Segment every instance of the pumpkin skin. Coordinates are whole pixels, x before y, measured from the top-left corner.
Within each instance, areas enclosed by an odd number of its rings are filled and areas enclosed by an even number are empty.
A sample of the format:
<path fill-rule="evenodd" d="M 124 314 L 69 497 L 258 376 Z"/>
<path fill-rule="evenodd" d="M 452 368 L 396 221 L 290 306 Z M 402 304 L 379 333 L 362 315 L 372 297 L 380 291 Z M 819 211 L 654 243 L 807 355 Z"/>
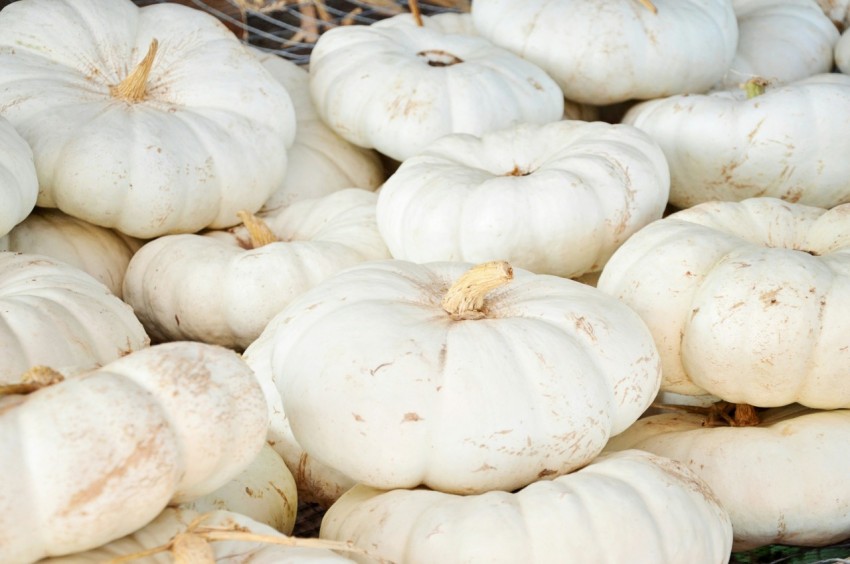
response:
<path fill-rule="evenodd" d="M 845 31 L 836 43 L 834 49 L 835 64 L 842 73 L 846 74 L 850 74 L 850 33 Z"/>
<path fill-rule="evenodd" d="M 0 444 L 5 460 L 0 467 L 0 553 L 4 562 L 30 562 L 45 556 L 66 554 L 89 549 L 137 530 L 158 515 L 168 503 L 182 503 L 215 490 L 241 472 L 252 461 L 263 445 L 267 422 L 264 398 L 250 368 L 230 350 L 199 343 L 184 342 L 161 345 L 130 354 L 94 371 L 79 375 L 25 396 L 8 396 L 0 399 Z"/>
<path fill-rule="evenodd" d="M 114 295 L 102 284 L 84 272 L 65 263 L 46 256 L 0 251 L 0 384 L 17 383 L 24 372 L 35 365 L 48 365 L 66 374 L 92 369 L 149 346 L 149 338 L 130 307 Z"/>
<path fill-rule="evenodd" d="M 662 216 L 669 194 L 669 173 L 663 152 L 646 134 L 630 126 L 574 121 L 560 121 L 543 125 L 521 124 L 477 137 L 461 134 L 443 136 L 419 154 L 404 161 L 378 192 L 377 225 L 394 258 L 416 262 L 447 261 L 482 262 L 489 260 L 506 260 L 518 267 L 539 273 L 573 277 L 600 270 L 615 249 L 638 229 Z"/>
<path fill-rule="evenodd" d="M 813 0 L 732 0 L 738 23 L 739 35 L 736 53 L 728 71 L 717 87 L 734 88 L 752 78 L 757 77 L 764 79 L 775 85 L 796 81 L 806 77 L 831 71 L 833 62 L 833 48 L 840 35 L 834 24 Z"/>
<path fill-rule="evenodd" d="M 681 463 L 635 450 L 600 457 L 576 472 L 548 481 L 536 482 L 516 493 L 490 492 L 474 496 L 459 496 L 426 490 L 399 490 L 384 492 L 360 485 L 347 492 L 326 514 L 322 523 L 321 538 L 352 542 L 394 562 L 545 563 L 565 562 L 566 555 L 577 554 L 583 562 L 658 562 L 727 563 L 733 535 L 728 516 L 706 485 Z"/>
<path fill-rule="evenodd" d="M 424 486 L 453 493 L 476 493 L 493 489 L 514 490 L 540 478 L 564 474 L 587 463 L 600 451 L 608 436 L 622 431 L 644 411 L 657 392 L 660 377 L 657 353 L 646 329 L 631 309 L 588 286 L 561 278 L 515 270 L 512 281 L 488 293 L 474 320 L 451 314 L 440 305 L 447 290 L 471 267 L 465 263 L 431 263 L 423 265 L 398 260 L 364 263 L 325 280 L 280 312 L 271 360 L 274 379 L 295 439 L 313 458 L 363 484 L 386 489 Z"/>
<path fill-rule="evenodd" d="M 95 549 L 65 557 L 46 559 L 42 563 L 63 564 L 101 564 L 112 559 L 136 553 L 167 544 L 176 535 L 187 531 L 191 523 L 202 515 L 195 510 L 167 508 L 153 521 L 134 533 Z M 210 543 L 214 562 L 225 562 L 229 564 L 299 564 L 303 562 L 325 564 L 351 563 L 351 560 L 328 549 L 277 545 L 254 541 L 241 541 L 225 540 Z M 285 537 L 274 529 L 241 514 L 228 511 L 213 511 L 201 522 L 201 526 L 241 531 L 285 541 Z M 143 562 L 153 564 L 171 564 L 178 561 L 174 552 L 164 552 L 147 556 Z M 184 562 L 202 563 L 198 556 L 190 553 Z"/>
<path fill-rule="evenodd" d="M 235 225 L 237 210 L 257 211 L 282 181 L 286 170 L 286 151 L 294 139 L 295 117 L 287 92 L 219 21 L 205 12 L 170 3 L 139 8 L 129 0 L 23 0 L 8 6 L 0 14 L 0 105 L 3 114 L 32 146 L 40 186 L 38 206 L 58 208 L 76 217 L 141 238 Z M 141 101 L 130 101 L 112 94 L 109 88 L 122 82 L 148 53 L 153 38 L 159 43 Z"/>
<path fill-rule="evenodd" d="M 296 297 L 334 273 L 363 261 L 390 258 L 375 224 L 376 193 L 359 189 L 345 189 L 320 198 L 304 199 L 263 218 L 280 240 L 251 249 L 250 237 L 243 226 L 228 231 L 211 231 L 202 235 L 185 234 L 160 237 L 146 244 L 132 258 L 125 275 L 124 297 L 155 340 L 196 340 L 243 350 L 259 336 L 268 321 Z"/>
<path fill-rule="evenodd" d="M 848 148 L 846 132 L 850 124 L 850 77 L 836 73 L 818 75 L 777 87 L 768 86 L 764 94 L 748 100 L 743 90 L 716 91 L 706 95 L 677 96 L 640 103 L 629 110 L 622 120 L 645 131 L 660 145 L 667 158 L 671 176 L 670 203 L 681 209 L 712 200 L 739 201 L 747 198 L 764 196 L 828 208 L 850 201 L 850 162 L 845 158 Z M 812 139 L 811 131 L 818 131 L 818 139 Z"/>
<path fill-rule="evenodd" d="M 65 214 L 57 209 L 43 208 L 36 208 L 25 220 L 18 225 L 5 237 L 0 239 L 0 249 L 30 254 L 41 254 L 61 260 L 86 272 L 108 287 L 111 292 L 120 298 L 122 294 L 122 285 L 125 271 L 131 257 L 142 245 L 144 241 L 125 235 L 120 232 L 101 227 Z"/>
<path fill-rule="evenodd" d="M 521 3 L 510 0 L 476 0 L 472 7 L 473 22 L 481 35 L 538 65 L 554 78 L 568 99 L 589 104 L 606 105 L 633 99 L 647 99 L 679 94 L 707 91 L 724 76 L 734 56 L 738 37 L 738 30 L 731 0 L 653 0 L 658 12 L 653 13 L 635 0 L 615 0 L 602 3 L 579 0 L 527 0 Z"/>
<path fill-rule="evenodd" d="M 354 187 L 370 190 L 376 190 L 386 178 L 380 158 L 375 151 L 356 146 L 346 141 L 322 122 L 313 105 L 310 92 L 308 71 L 276 55 L 252 49 L 253 53 L 274 78 L 286 88 L 294 105 L 297 125 L 294 142 L 287 155 L 288 165 L 285 178 L 280 186 L 266 201 L 261 209 L 263 213 L 273 212 L 300 199 L 320 197 L 341 189 Z"/>
<path fill-rule="evenodd" d="M 20 136 L 6 119 L 0 117 L 0 200 L 3 204 L 0 208 L 0 237 L 6 234 L 17 224 L 24 220 L 34 208 L 38 192 L 38 182 L 32 152 L 26 141 Z"/>
<path fill-rule="evenodd" d="M 850 534 L 850 494 L 844 470 L 850 462 L 846 446 L 850 440 L 850 410 L 820 411 L 791 406 L 767 410 L 762 414 L 763 422 L 756 427 L 703 427 L 704 416 L 685 413 L 666 413 L 640 419 L 629 429 L 609 442 L 605 452 L 637 448 L 680 461 L 708 484 L 730 516 L 734 533 L 734 550 L 745 550 L 768 544 L 786 544 L 802 546 L 824 546 L 843 540 Z"/>
<path fill-rule="evenodd" d="M 633 308 L 649 326 L 662 357 L 664 379 L 661 390 L 691 395 L 712 394 L 729 402 L 768 407 L 798 402 L 814 408 L 829 409 L 850 406 L 850 383 L 847 378 L 850 355 L 847 344 L 846 313 L 850 307 L 850 204 L 829 210 L 789 203 L 772 198 L 756 198 L 738 202 L 710 202 L 681 211 L 644 228 L 618 249 L 601 274 L 597 287 Z"/>
<path fill-rule="evenodd" d="M 461 33 L 446 33 L 425 18 L 425 27 L 414 26 L 410 14 L 402 14 L 367 26 L 342 26 L 323 32 L 312 51 L 310 67 L 310 89 L 316 109 L 324 121 L 342 137 L 359 146 L 375 149 L 399 162 L 417 153 L 436 138 L 449 133 L 469 133 L 477 135 L 520 122 L 543 123 L 560 120 L 563 112 L 563 94 L 553 80 L 538 67 L 480 37 Z"/>

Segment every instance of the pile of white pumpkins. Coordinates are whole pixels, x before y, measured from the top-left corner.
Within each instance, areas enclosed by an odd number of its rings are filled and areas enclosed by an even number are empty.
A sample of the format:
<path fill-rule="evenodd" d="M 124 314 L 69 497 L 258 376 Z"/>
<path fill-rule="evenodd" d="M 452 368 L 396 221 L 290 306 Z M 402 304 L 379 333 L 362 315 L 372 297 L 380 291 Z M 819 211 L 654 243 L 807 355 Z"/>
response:
<path fill-rule="evenodd" d="M 850 76 L 847 0 L 474 0 L 471 14 L 399 15 L 374 24 L 334 27 L 317 40 L 308 70 L 245 45 L 207 12 L 171 3 L 139 8 L 129 0 L 18 0 L 0 14 L 0 563 L 56 562 L 567 562 L 721 563 L 735 551 L 776 543 L 819 547 L 850 537 L 850 231 Z M 327 507 L 319 539 L 291 538 L 299 500 Z M 619 106 L 621 124 L 599 119 Z"/>

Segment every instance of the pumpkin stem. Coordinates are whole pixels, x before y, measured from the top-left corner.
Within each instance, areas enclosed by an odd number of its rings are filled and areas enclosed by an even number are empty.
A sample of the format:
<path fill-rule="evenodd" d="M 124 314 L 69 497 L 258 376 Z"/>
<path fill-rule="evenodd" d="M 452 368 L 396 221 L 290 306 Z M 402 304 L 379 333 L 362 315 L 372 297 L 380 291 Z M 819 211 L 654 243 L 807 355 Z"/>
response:
<path fill-rule="evenodd" d="M 703 426 L 708 427 L 726 426 L 741 427 L 758 426 L 761 422 L 760 416 L 754 406 L 747 404 L 735 404 L 724 401 L 719 401 L 707 407 L 654 403 L 650 406 L 662 410 L 704 415 Z"/>
<path fill-rule="evenodd" d="M 759 77 L 754 77 L 742 85 L 745 92 L 748 100 L 764 94 L 768 81 Z"/>
<path fill-rule="evenodd" d="M 479 319 L 484 317 L 483 306 L 487 294 L 493 290 L 504 285 L 513 278 L 513 269 L 507 261 L 492 261 L 479 264 L 473 267 L 465 273 L 448 289 L 441 302 L 442 308 L 455 319 Z"/>
<path fill-rule="evenodd" d="M 279 238 L 273 233 L 268 224 L 253 214 L 245 210 L 240 210 L 236 214 L 243 223 L 249 234 L 251 242 L 251 248 L 258 248 L 270 243 L 278 242 Z"/>
<path fill-rule="evenodd" d="M 60 372 L 46 366 L 38 365 L 30 368 L 22 375 L 19 383 L 4 385 L 0 385 L 0 396 L 5 395 L 19 395 L 28 394 L 62 381 L 64 377 Z"/>
<path fill-rule="evenodd" d="M 640 4 L 644 6 L 647 9 L 654 14 L 657 14 L 658 11 L 656 6 L 653 4 L 651 0 L 638 0 Z"/>
<path fill-rule="evenodd" d="M 153 39 L 145 56 L 135 69 L 123 80 L 118 84 L 110 87 L 110 94 L 114 97 L 130 102 L 138 102 L 142 100 L 146 97 L 146 84 L 151 71 L 158 47 L 158 41 Z"/>
<path fill-rule="evenodd" d="M 408 5 L 415 22 L 418 27 L 423 27 L 424 24 L 419 6 L 417 0 L 408 0 Z"/>

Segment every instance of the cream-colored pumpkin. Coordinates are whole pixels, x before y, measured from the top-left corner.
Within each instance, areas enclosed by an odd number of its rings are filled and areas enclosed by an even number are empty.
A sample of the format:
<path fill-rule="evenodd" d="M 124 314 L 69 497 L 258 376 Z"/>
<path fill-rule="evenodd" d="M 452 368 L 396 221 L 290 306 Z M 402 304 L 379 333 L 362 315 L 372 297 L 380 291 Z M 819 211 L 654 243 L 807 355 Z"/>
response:
<path fill-rule="evenodd" d="M 670 167 L 671 178 L 670 203 L 680 209 L 711 200 L 739 201 L 751 197 L 768 196 L 815 206 L 832 207 L 850 201 L 850 161 L 846 157 L 850 148 L 850 139 L 846 134 L 850 124 L 850 76 L 830 72 L 780 86 L 768 86 L 763 94 L 749 99 L 743 89 L 713 92 L 706 95 L 677 96 L 640 103 L 629 110 L 622 120 L 647 132 L 663 149 Z"/>
<path fill-rule="evenodd" d="M 287 92 L 216 18 L 206 12 L 167 2 L 139 9 L 131 0 L 19 0 L 0 11 L 0 110 L 32 147 L 40 185 L 38 206 L 59 208 L 73 216 L 141 238 L 236 224 L 237 210 L 257 211 L 284 179 L 287 150 L 294 138 L 295 115 Z"/>
<path fill-rule="evenodd" d="M 286 319 L 277 315 L 266 327 L 258 338 L 248 346 L 242 356 L 254 372 L 263 389 L 269 409 L 269 424 L 267 442 L 284 461 L 294 477 L 300 502 L 315 503 L 327 508 L 356 483 L 342 473 L 319 462 L 302 448 L 293 435 L 289 421 L 284 411 L 282 398 L 274 382 L 271 364 L 271 357 L 275 342 L 274 338 L 278 326 Z"/>
<path fill-rule="evenodd" d="M 828 210 L 767 198 L 756 198 L 738 202 L 711 202 L 680 211 L 641 230 L 620 247 L 603 270 L 596 287 L 627 304 L 642 317 L 651 330 L 663 361 L 663 390 L 692 395 L 710 393 L 731 402 L 767 407 L 798 403 L 824 409 L 850 407 L 850 342 L 848 338 L 847 313 L 850 309 L 850 203 Z"/>
<path fill-rule="evenodd" d="M 850 22 L 850 1 L 846 0 L 815 0 L 823 11 L 833 22 L 839 30 L 845 30 Z"/>
<path fill-rule="evenodd" d="M 65 373 L 70 374 L 98 367 L 149 345 L 149 338 L 130 307 L 110 292 L 105 286 L 83 271 L 48 256 L 0 251 L 0 384 L 18 382 L 25 371 L 36 365 L 48 365 Z"/>
<path fill-rule="evenodd" d="M 111 292 L 121 298 L 124 274 L 131 257 L 142 245 L 144 241 L 125 235 L 120 232 L 101 227 L 65 214 L 59 210 L 47 208 L 36 208 L 27 218 L 13 229 L 6 237 L 0 238 L 0 250 L 5 250 L 31 254 L 41 254 L 61 260 L 86 272 L 108 287 Z"/>
<path fill-rule="evenodd" d="M 131 259 L 124 280 L 124 298 L 132 307 L 154 340 L 190 339 L 242 349 L 258 337 L 269 320 L 295 298 L 335 272 L 364 261 L 390 258 L 375 222 L 376 193 L 354 188 L 335 192 L 323 197 L 302 200 L 263 218 L 278 240 L 264 244 L 253 240 L 244 226 L 225 231 L 211 231 L 202 235 L 185 234 L 160 237 L 146 244 Z"/>
<path fill-rule="evenodd" d="M 728 561 L 733 536 L 729 516 L 704 483 L 681 463 L 635 450 L 597 458 L 583 469 L 550 481 L 539 481 L 515 493 L 491 492 L 473 496 L 460 496 L 425 490 L 399 490 L 384 492 L 359 485 L 343 496 L 323 517 L 321 538 L 355 543 L 392 562 L 419 563 L 454 562 L 490 564 L 527 562 L 537 564 L 553 564 L 571 561 L 600 562 L 721 564 Z"/>
<path fill-rule="evenodd" d="M 544 123 L 560 119 L 563 112 L 563 92 L 543 70 L 483 38 L 463 33 L 446 33 L 437 25 L 430 25 L 426 16 L 424 27 L 415 26 L 409 14 L 402 14 L 367 26 L 344 26 L 331 29 L 321 35 L 311 55 L 310 89 L 317 112 L 328 125 L 342 137 L 360 146 L 374 148 L 399 162 L 417 153 L 440 136 L 451 133 L 469 133 L 477 135 L 520 122 Z"/>
<path fill-rule="evenodd" d="M 739 33 L 736 55 L 719 87 L 733 88 L 755 77 L 764 79 L 775 85 L 791 82 L 810 76 L 831 71 L 833 63 L 833 48 L 840 35 L 834 24 L 813 0 L 732 0 L 738 23 Z"/>
<path fill-rule="evenodd" d="M 375 151 L 356 146 L 346 141 L 322 122 L 313 105 L 309 87 L 309 76 L 306 70 L 279 56 L 254 48 L 253 53 L 274 78 L 286 88 L 294 105 L 297 125 L 294 142 L 288 153 L 288 165 L 286 175 L 280 186 L 266 201 L 261 212 L 272 212 L 300 199 L 319 197 L 341 189 L 353 187 L 376 190 L 385 179 L 383 164 Z"/>
<path fill-rule="evenodd" d="M 640 419 L 629 430 L 610 441 L 605 451 L 639 448 L 681 461 L 708 484 L 731 517 L 735 540 L 734 550 L 743 550 L 769 544 L 788 544 L 802 546 L 821 546 L 835 543 L 850 536 L 850 490 L 845 471 L 850 464 L 850 455 L 846 447 L 850 439 L 850 410 L 820 411 L 791 406 L 768 410 L 762 414 L 761 425 L 748 427 L 705 427 L 703 415 L 683 413 L 668 413 Z"/>
<path fill-rule="evenodd" d="M 658 11 L 654 12 L 637 0 L 612 0 L 604 2 L 589 2 L 583 0 L 477 0 L 472 5 L 473 22 L 481 35 L 540 66 L 556 80 L 568 99 L 589 104 L 606 105 L 632 99 L 649 99 L 683 93 L 705 92 L 724 76 L 734 56 L 738 37 L 738 30 L 731 0 L 652 0 Z"/>
<path fill-rule="evenodd" d="M 233 351 L 199 343 L 184 342 L 161 345 L 133 353 L 100 368 L 23 396 L 15 395 L 0 398 L 0 452 L 4 452 L 0 470 L 0 560 L 7 563 L 30 562 L 49 555 L 60 555 L 90 549 L 139 529 L 159 514 L 168 503 L 181 503 L 214 491 L 239 473 L 253 460 L 263 445 L 268 420 L 262 392 L 249 367 Z"/>
<path fill-rule="evenodd" d="M 216 490 L 194 500 L 180 504 L 181 508 L 193 510 L 202 513 L 219 510 L 225 510 L 240 514 L 271 527 L 287 535 L 292 533 L 295 523 L 298 504 L 298 499 L 294 478 L 281 457 L 266 443 L 253 461 L 238 475 Z"/>
<path fill-rule="evenodd" d="M 243 515 L 228 511 L 216 511 L 203 515 L 193 510 L 168 508 L 149 524 L 134 533 L 93 550 L 69 556 L 44 560 L 43 564 L 103 564 L 117 558 L 126 557 L 159 547 L 170 548 L 132 561 L 148 564 L 202 564 L 217 562 L 231 564 L 298 564 L 307 563 L 328 564 L 351 563 L 350 559 L 327 548 L 317 547 L 315 540 L 289 538 L 274 529 Z M 221 540 L 211 539 L 213 535 L 226 537 Z M 250 539 L 243 538 L 250 535 Z"/>
<path fill-rule="evenodd" d="M 456 493 L 475 493 L 495 489 L 512 490 L 542 478 L 564 474 L 590 462 L 610 436 L 626 428 L 643 412 L 655 396 L 660 380 L 660 365 L 650 334 L 635 313 L 618 301 L 590 287 L 567 279 L 510 269 L 506 262 L 488 263 L 472 269 L 465 263 L 433 263 L 422 265 L 399 260 L 368 263 L 353 267 L 322 282 L 279 313 L 271 360 L 274 379 L 295 439 L 312 457 L 359 482 L 384 489 L 424 486 Z"/>
<path fill-rule="evenodd" d="M 441 261 L 481 262 L 501 259 L 533 272 L 571 277 L 600 270 L 615 249 L 641 227 L 661 217 L 668 199 L 669 173 L 663 152 L 649 137 L 635 127 L 597 122 L 560 121 L 542 125 L 522 124 L 476 137 L 460 133 L 440 138 L 417 155 L 405 160 L 379 191 L 377 211 L 378 227 L 394 258 L 418 262 Z"/>
<path fill-rule="evenodd" d="M 17 224 L 24 220 L 32 210 L 36 202 L 38 191 L 38 182 L 32 152 L 26 141 L 20 136 L 6 119 L 0 117 L 0 203 L 0 237 L 6 234 Z"/>

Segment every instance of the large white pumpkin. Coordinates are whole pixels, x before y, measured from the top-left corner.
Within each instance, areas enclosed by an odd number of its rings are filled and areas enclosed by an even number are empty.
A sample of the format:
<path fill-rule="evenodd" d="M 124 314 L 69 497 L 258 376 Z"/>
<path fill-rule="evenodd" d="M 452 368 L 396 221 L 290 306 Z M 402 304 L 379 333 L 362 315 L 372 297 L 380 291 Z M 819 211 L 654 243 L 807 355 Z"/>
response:
<path fill-rule="evenodd" d="M 645 410 L 655 395 L 660 381 L 660 365 L 650 334 L 635 313 L 618 301 L 589 286 L 558 277 L 511 269 L 505 262 L 486 263 L 471 269 L 467 263 L 431 263 L 423 265 L 398 260 L 364 263 L 326 279 L 278 314 L 271 369 L 295 438 L 309 455 L 359 482 L 379 488 L 406 488 L 423 484 L 442 491 L 473 493 L 494 489 L 513 490 L 541 478 L 562 475 L 591 461 L 611 435 L 624 430 Z"/>
<path fill-rule="evenodd" d="M 846 133 L 850 127 L 850 76 L 837 73 L 817 75 L 784 85 L 767 87 L 761 95 L 749 99 L 744 89 L 717 91 L 704 95 L 676 96 L 640 103 L 629 110 L 622 120 L 647 132 L 662 148 L 669 164 L 671 176 L 670 203 L 680 209 L 711 200 L 739 201 L 751 197 L 768 196 L 815 206 L 830 207 L 850 201 L 850 140 Z"/>
<path fill-rule="evenodd" d="M 481 262 L 500 259 L 532 272 L 573 277 L 600 270 L 615 249 L 641 227 L 661 217 L 668 199 L 669 173 L 664 153 L 645 133 L 631 126 L 575 121 L 560 121 L 542 125 L 522 124 L 476 137 L 468 134 L 445 135 L 417 155 L 404 161 L 378 192 L 377 224 L 394 258 L 416 262 L 447 261 Z"/>
<path fill-rule="evenodd" d="M 539 481 L 515 493 L 489 492 L 472 496 L 460 496 L 420 489 L 384 492 L 359 485 L 348 492 L 324 515 L 321 538 L 350 542 L 392 562 L 423 564 L 455 562 L 489 564 L 593 562 L 721 564 L 728 561 L 732 540 L 732 528 L 727 514 L 705 483 L 684 465 L 649 453 L 634 450 L 600 457 L 582 469 L 550 481 Z"/>
<path fill-rule="evenodd" d="M 25 140 L 20 136 L 6 119 L 0 117 L 0 203 L 0 237 L 6 234 L 17 224 L 26 218 L 35 206 L 38 192 L 38 182 L 31 149 Z"/>
<path fill-rule="evenodd" d="M 544 123 L 560 119 L 563 112 L 563 94 L 555 82 L 540 68 L 481 37 L 460 33 L 448 33 L 426 21 L 423 27 L 413 25 L 410 14 L 402 14 L 367 26 L 341 26 L 323 33 L 312 51 L 310 69 L 310 88 L 317 112 L 330 127 L 344 138 L 360 146 L 373 148 L 399 161 L 417 153 L 436 138 L 449 133 L 479 134 L 521 122 Z"/>
<path fill-rule="evenodd" d="M 0 112 L 32 146 L 40 186 L 38 206 L 57 207 L 73 216 L 143 238 L 178 232 L 193 232 L 207 226 L 226 227 L 236 223 L 235 212 L 243 208 L 255 212 L 282 182 L 286 167 L 286 151 L 293 141 L 295 125 L 294 111 L 287 92 L 216 18 L 206 12 L 170 3 L 139 8 L 129 0 L 19 0 L 0 11 Z"/>
<path fill-rule="evenodd" d="M 603 270 L 596 287 L 622 300 L 642 317 L 651 330 L 663 361 L 663 390 L 692 395 L 709 393 L 731 402 L 767 407 L 797 402 L 822 409 L 850 407 L 850 344 L 846 312 L 850 311 L 850 203 L 828 210 L 766 198 L 756 198 L 738 202 L 709 202 L 674 214 L 645 227 L 620 247 Z"/>
<path fill-rule="evenodd" d="M 472 6 L 473 21 L 481 35 L 540 66 L 556 80 L 568 99 L 589 104 L 605 105 L 632 99 L 648 99 L 676 94 L 706 91 L 724 76 L 734 56 L 738 37 L 738 30 L 731 0 L 652 0 L 658 11 L 654 12 L 637 0 L 587 1 L 583 0 L 476 0 Z"/>

